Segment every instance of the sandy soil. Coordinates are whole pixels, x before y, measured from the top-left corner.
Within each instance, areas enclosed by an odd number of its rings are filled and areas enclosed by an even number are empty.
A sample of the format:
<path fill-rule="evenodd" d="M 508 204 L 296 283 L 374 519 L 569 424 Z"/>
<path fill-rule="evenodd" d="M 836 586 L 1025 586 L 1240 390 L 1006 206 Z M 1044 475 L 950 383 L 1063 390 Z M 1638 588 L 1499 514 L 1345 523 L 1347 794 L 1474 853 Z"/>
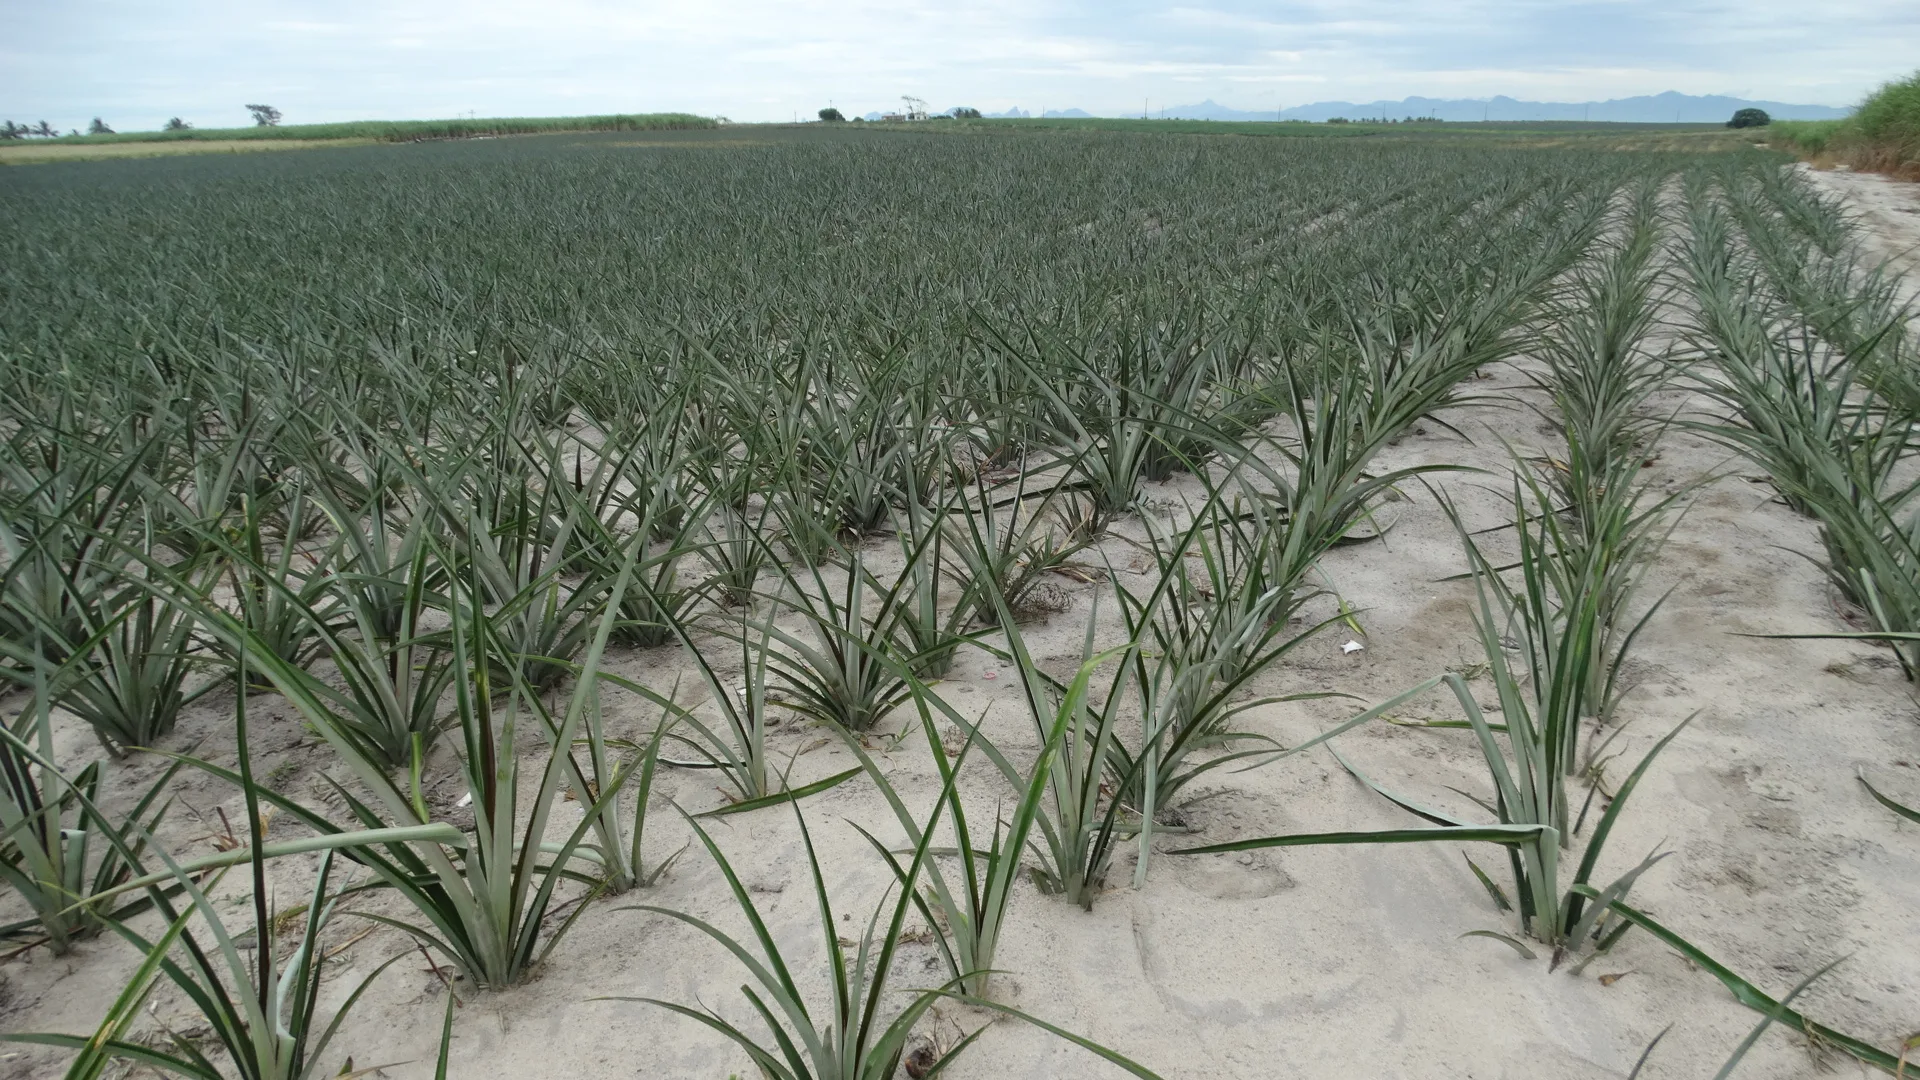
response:
<path fill-rule="evenodd" d="M 1674 1025 L 1644 1075 L 1652 1080 L 1709 1077 L 1757 1019 L 1705 973 L 1637 931 L 1579 977 L 1463 932 L 1515 927 L 1493 909 L 1453 844 L 1155 859 L 1146 888 L 1134 891 L 1128 854 L 1091 914 L 1021 885 L 998 959 L 1001 999 L 1115 1047 L 1171 1078 L 1500 1078 L 1548 1080 L 1624 1077 L 1653 1036 Z M 1815 526 L 1776 501 L 1752 468 L 1695 434 L 1672 430 L 1644 475 L 1657 486 L 1702 485 L 1649 579 L 1649 595 L 1674 590 L 1641 642 L 1619 746 L 1631 761 L 1689 714 L 1700 714 L 1641 783 L 1600 874 L 1609 878 L 1657 846 L 1675 853 L 1638 883 L 1635 902 L 1776 995 L 1833 958 L 1851 958 L 1801 999 L 1815 1018 L 1886 1047 L 1920 1028 L 1920 832 L 1873 804 L 1854 777 L 1864 766 L 1887 791 L 1920 801 L 1920 730 L 1913 693 L 1886 652 L 1865 644 L 1741 636 L 1848 628 L 1817 566 Z M 530 985 L 469 1000 L 457 1017 L 453 1076 L 721 1078 L 751 1074 L 746 1057 L 697 1024 L 645 1005 L 587 1000 L 604 994 L 700 1001 L 744 1022 L 743 974 L 716 945 L 671 920 L 622 907 L 660 903 L 742 930 L 715 866 L 695 850 L 643 896 L 596 902 Z M 1432 674 L 1476 660 L 1469 619 L 1461 542 L 1433 499 L 1415 485 L 1387 539 L 1338 550 L 1324 566 L 1365 624 L 1365 651 L 1342 654 L 1348 633 L 1327 633 L 1265 679 L 1258 691 L 1339 690 L 1362 700 L 1267 705 L 1247 725 L 1291 744 Z M 1322 750 L 1242 773 L 1214 773 L 1187 811 L 1203 842 L 1292 831 L 1409 827 L 1418 823 L 1357 784 Z M 1455 462 L 1490 472 L 1439 478 L 1475 529 L 1505 521 L 1503 438 L 1518 447 L 1552 445 L 1520 370 L 1499 367 L 1483 385 L 1494 401 L 1447 414 L 1471 445 L 1431 423 L 1390 451 L 1380 467 Z M 88 1031 L 137 960 L 122 943 L 97 940 L 60 959 L 33 950 L 0 967 L 0 1028 Z M 798 969 L 814 976 L 822 953 L 797 830 L 787 813 L 771 810 L 726 819 L 715 830 Z M 403 958 L 375 986 L 343 1031 L 340 1049 L 396 1078 L 430 1077 L 443 991 L 423 960 Z M 1376 725 L 1343 737 L 1342 749 L 1387 785 L 1462 812 L 1487 779 L 1463 733 Z M 892 878 L 845 819 L 900 836 L 873 786 L 856 780 L 804 804 L 850 937 Z M 1122 1072 L 1029 1027 L 998 1022 L 949 1074 L 960 1080 L 1121 1076 Z M 940 690 L 1025 761 L 1035 746 L 1012 673 L 974 653 Z M 275 699 L 263 696 L 265 763 L 285 791 L 317 801 L 328 759 Z M 1865 1075 L 1859 1067 L 1776 1028 L 1746 1060 L 1745 1079 Z M 240 820 L 234 793 L 188 778 L 168 837 L 176 850 L 208 851 L 216 804 Z M 1073 664 L 1098 585 L 1070 585 L 1070 606 L 1031 632 L 1035 655 L 1054 671 Z M 721 798 L 702 774 L 669 772 L 659 783 L 651 844 L 659 857 L 688 835 L 666 803 L 707 810 Z M 893 780 L 922 812 L 939 786 L 917 734 L 884 754 Z M 410 943 L 382 928 L 346 949 L 331 976 L 336 993 Z M 849 754 L 810 731 L 783 730 L 779 752 L 823 744 L 798 758 L 797 781 L 850 767 Z M 207 702 L 177 739 L 231 760 L 228 701 Z M 1870 218 L 1920 227 L 1862 178 L 1825 175 Z M 617 670 L 664 686 L 678 662 L 671 649 L 618 657 Z M 0 1073 L 25 1078 L 59 1075 L 58 1055 L 29 1049 L 0 1057 Z M 938 982 L 932 946 L 907 948 L 900 986 Z M 304 898 L 312 865 L 290 860 L 275 868 L 280 896 Z M 973 770 L 966 791 L 984 812 L 997 796 L 995 778 Z M 1157 505 L 1198 494 L 1190 477 L 1148 490 Z M 985 1018 L 943 1008 L 937 1034 L 947 1038 Z M 159 766 L 137 759 L 113 770 L 121 790 Z M 1448 717 L 1450 705 L 1435 694 L 1402 715 Z M 158 996 L 159 1017 L 192 1024 L 174 995 Z M 651 717 L 636 705 L 617 706 L 618 723 L 637 726 Z M 1133 551 L 1117 539 L 1106 550 L 1123 573 Z M 89 737 L 69 731 L 67 760 L 79 760 Z M 341 943 L 364 928 L 342 918 L 330 939 Z M 1691 408 L 1687 395 L 1672 390 L 1656 407 Z"/>
<path fill-rule="evenodd" d="M 1892 179 L 1878 174 L 1854 172 L 1841 168 L 1821 170 L 1802 165 L 1797 167 L 1824 191 L 1842 196 L 1862 220 L 1865 250 L 1871 255 L 1888 261 L 1892 268 L 1906 275 L 1904 298 L 1911 304 L 1920 296 L 1920 245 L 1920 183 Z"/>

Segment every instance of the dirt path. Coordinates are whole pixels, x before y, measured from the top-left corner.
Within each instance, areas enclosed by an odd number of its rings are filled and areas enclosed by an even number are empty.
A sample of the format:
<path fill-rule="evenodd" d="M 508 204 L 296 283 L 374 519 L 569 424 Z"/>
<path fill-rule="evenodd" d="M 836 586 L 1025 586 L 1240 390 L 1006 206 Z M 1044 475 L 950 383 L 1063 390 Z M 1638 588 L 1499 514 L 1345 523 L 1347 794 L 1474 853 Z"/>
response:
<path fill-rule="evenodd" d="M 1920 298 L 1920 183 L 1896 180 L 1876 174 L 1837 170 L 1816 170 L 1801 164 L 1800 169 L 1822 190 L 1842 197 L 1863 223 L 1863 246 L 1869 254 L 1885 260 L 1907 277 L 1903 298 L 1910 303 Z"/>

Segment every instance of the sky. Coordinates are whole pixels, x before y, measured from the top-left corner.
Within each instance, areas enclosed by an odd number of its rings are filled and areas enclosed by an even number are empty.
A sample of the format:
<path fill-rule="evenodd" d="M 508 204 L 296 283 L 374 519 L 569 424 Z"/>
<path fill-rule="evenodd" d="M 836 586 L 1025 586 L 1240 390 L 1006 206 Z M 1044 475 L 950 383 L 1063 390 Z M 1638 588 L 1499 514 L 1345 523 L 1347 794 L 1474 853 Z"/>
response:
<path fill-rule="evenodd" d="M 1138 3 L 1067 0 L 755 0 L 661 3 L 650 0 L 163 0 L 0 0 L 0 117 L 73 129 L 99 115 L 121 131 L 154 128 L 176 115 L 205 128 L 246 124 L 245 103 L 274 104 L 290 123 L 348 120 L 683 111 L 747 121 L 788 120 L 833 104 L 849 115 L 897 109 L 902 94 L 918 95 L 937 111 L 964 104 L 988 111 L 1078 108 L 1110 116 L 1212 100 L 1249 111 L 1338 99 L 1359 102 L 1411 96 L 1587 101 L 1672 91 L 1843 106 L 1920 64 L 1920 2 L 1847 0 L 1635 0 L 1583 3 L 1495 0 Z"/>

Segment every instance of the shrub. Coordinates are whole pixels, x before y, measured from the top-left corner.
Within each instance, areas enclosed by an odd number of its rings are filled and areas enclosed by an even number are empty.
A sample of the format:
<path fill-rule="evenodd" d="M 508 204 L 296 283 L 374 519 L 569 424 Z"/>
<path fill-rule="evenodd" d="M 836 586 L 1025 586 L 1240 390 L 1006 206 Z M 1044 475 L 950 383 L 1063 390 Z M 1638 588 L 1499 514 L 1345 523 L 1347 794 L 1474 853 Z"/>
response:
<path fill-rule="evenodd" d="M 819 110 L 818 115 L 819 120 L 823 122 L 834 123 L 844 122 L 846 117 L 836 108 L 830 107 Z"/>
<path fill-rule="evenodd" d="M 1770 116 L 1763 110 L 1756 108 L 1743 108 L 1736 111 L 1731 119 L 1727 122 L 1726 127 L 1735 129 L 1767 126 L 1771 121 Z"/>

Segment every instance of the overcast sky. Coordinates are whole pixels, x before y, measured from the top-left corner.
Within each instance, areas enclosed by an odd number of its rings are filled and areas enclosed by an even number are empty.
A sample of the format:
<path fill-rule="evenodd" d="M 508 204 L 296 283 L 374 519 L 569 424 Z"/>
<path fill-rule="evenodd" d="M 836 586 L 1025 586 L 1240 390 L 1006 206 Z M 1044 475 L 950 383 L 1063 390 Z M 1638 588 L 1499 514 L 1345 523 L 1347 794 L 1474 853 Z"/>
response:
<path fill-rule="evenodd" d="M 97 114 L 123 130 L 154 127 L 175 114 L 204 127 L 246 124 L 246 102 L 276 104 L 290 123 L 356 119 L 686 111 L 741 120 L 786 120 L 833 102 L 850 115 L 896 107 L 902 93 L 925 97 L 934 108 L 1081 108 L 1108 115 L 1212 99 L 1240 109 L 1422 96 L 1577 101 L 1676 91 L 1842 106 L 1920 63 L 1920 0 L 1637 0 L 1567 4 L 1520 0 L 1264 2 L 1200 0 L 1179 4 L 1070 0 L 751 0 L 663 3 L 646 0 L 0 0 L 0 117 L 78 127 Z"/>

